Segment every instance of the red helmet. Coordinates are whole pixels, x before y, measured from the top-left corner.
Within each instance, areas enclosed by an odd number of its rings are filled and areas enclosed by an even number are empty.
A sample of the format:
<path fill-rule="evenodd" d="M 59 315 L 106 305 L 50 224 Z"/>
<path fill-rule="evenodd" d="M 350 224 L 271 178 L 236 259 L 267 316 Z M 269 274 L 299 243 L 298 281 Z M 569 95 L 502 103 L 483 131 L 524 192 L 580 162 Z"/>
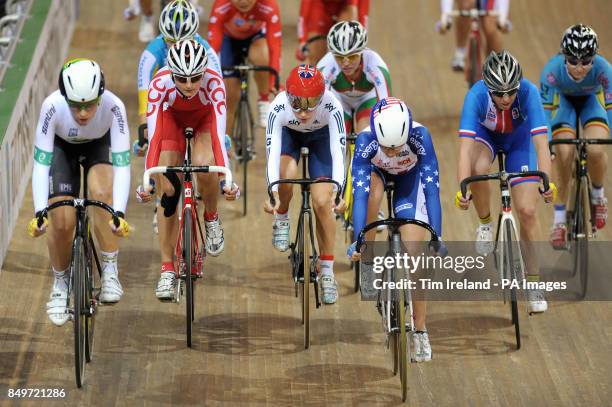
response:
<path fill-rule="evenodd" d="M 287 92 L 294 96 L 301 97 L 319 97 L 325 92 L 325 84 L 323 76 L 315 66 L 306 64 L 302 64 L 294 68 L 289 75 L 286 82 L 286 88 Z"/>
<path fill-rule="evenodd" d="M 315 66 L 307 64 L 302 64 L 293 69 L 288 76 L 286 83 L 286 91 L 290 102 L 295 111 L 300 106 L 308 108 L 308 110 L 312 110 L 317 106 L 312 104 L 315 100 L 318 103 L 325 91 L 325 82 L 323 76 Z M 307 99 L 300 103 L 297 99 Z"/>

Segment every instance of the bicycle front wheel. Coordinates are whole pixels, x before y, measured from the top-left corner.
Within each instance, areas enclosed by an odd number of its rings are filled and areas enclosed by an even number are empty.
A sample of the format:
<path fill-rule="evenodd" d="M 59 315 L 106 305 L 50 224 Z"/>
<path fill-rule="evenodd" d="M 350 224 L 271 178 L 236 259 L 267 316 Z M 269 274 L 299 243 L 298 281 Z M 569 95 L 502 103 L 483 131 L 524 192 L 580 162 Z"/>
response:
<path fill-rule="evenodd" d="M 250 116 L 249 106 L 247 101 L 240 101 L 239 117 L 241 136 L 241 143 L 243 147 L 242 155 L 243 175 L 243 189 L 242 193 L 243 203 L 243 216 L 245 216 L 247 212 L 247 183 L 248 171 L 247 167 L 254 150 L 254 138 L 252 120 Z"/>
<path fill-rule="evenodd" d="M 589 198 L 588 183 L 586 178 L 582 178 L 578 184 L 573 215 L 573 229 L 572 233 L 574 241 L 570 243 L 570 251 L 573 257 L 574 275 L 578 275 L 579 281 L 578 292 L 581 299 L 584 299 L 586 295 L 588 279 L 588 242 L 591 226 L 590 221 L 589 210 L 590 202 Z"/>
<path fill-rule="evenodd" d="M 505 248 L 504 252 L 505 268 L 507 271 L 507 275 L 514 281 L 519 281 L 521 276 L 518 275 L 515 263 L 521 265 L 520 253 L 518 250 L 518 242 L 515 238 L 513 227 L 511 222 L 507 221 L 505 223 L 505 235 L 506 237 L 504 242 Z M 520 329 L 519 322 L 517 288 L 513 285 L 510 289 L 510 302 L 512 323 L 514 324 L 517 350 L 521 347 Z M 515 243 L 517 246 L 517 250 L 514 250 Z"/>
<path fill-rule="evenodd" d="M 469 43 L 469 57 L 468 59 L 470 66 L 467 72 L 467 80 L 470 88 L 478 81 L 479 71 L 479 48 L 478 39 L 471 37 Z"/>
<path fill-rule="evenodd" d="M 86 310 L 85 349 L 85 356 L 86 362 L 91 362 L 93 350 L 93 343 L 95 323 L 95 277 L 94 268 L 97 264 L 92 260 L 94 259 L 93 248 L 93 240 L 89 231 L 89 243 L 87 249 L 88 254 L 86 258 L 87 278 L 85 285 L 85 298 Z"/>
<path fill-rule="evenodd" d="M 407 398 L 407 387 L 408 389 L 407 380 L 408 356 L 408 352 L 407 348 L 408 344 L 407 337 L 406 324 L 405 299 L 403 290 L 399 290 L 397 294 L 399 298 L 396 301 L 397 327 L 399 328 L 397 334 L 399 335 L 397 348 L 398 352 L 399 368 L 401 385 L 402 401 L 405 402 Z"/>
<path fill-rule="evenodd" d="M 72 278 L 73 310 L 73 324 L 74 344 L 75 366 L 75 375 L 77 387 L 82 388 L 85 366 L 85 351 L 86 345 L 85 338 L 87 327 L 85 311 L 86 289 L 85 283 L 86 265 L 84 242 L 82 236 L 77 236 L 74 241 L 72 252 L 72 262 L 71 266 Z"/>
<path fill-rule="evenodd" d="M 307 212 L 303 215 L 302 236 L 303 270 L 304 274 L 302 288 L 303 288 L 302 295 L 302 310 L 304 329 L 304 348 L 308 349 L 310 345 L 310 332 L 309 309 L 310 300 L 309 299 L 309 295 L 311 280 L 311 273 L 313 248 L 311 246 L 311 240 L 309 234 L 311 230 L 308 226 L 311 221 L 309 213 Z"/>
<path fill-rule="evenodd" d="M 192 348 L 192 329 L 194 317 L 194 295 L 192 274 L 193 262 L 194 258 L 193 254 L 192 237 L 193 233 L 192 226 L 192 215 L 191 208 L 186 208 L 184 211 L 184 219 L 182 237 L 183 248 L 182 252 L 184 263 L 184 276 L 186 296 L 185 307 L 186 305 L 186 332 L 187 346 Z"/>

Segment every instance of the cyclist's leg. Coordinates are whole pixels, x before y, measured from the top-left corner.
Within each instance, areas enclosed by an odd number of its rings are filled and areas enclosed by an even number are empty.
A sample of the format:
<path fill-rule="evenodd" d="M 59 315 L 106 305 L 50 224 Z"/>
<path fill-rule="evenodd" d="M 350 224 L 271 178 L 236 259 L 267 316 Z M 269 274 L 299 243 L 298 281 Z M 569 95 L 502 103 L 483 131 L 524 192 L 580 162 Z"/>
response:
<path fill-rule="evenodd" d="M 333 24 L 333 14 L 330 14 L 326 8 L 325 2 L 321 0 L 312 1 L 312 8 L 309 14 L 309 19 L 305 23 L 308 33 L 307 37 L 310 39 L 316 36 L 324 35 L 325 36 Z M 308 60 L 311 65 L 316 65 L 320 59 L 324 56 L 327 51 L 327 44 L 325 39 L 321 39 L 310 43 L 308 47 Z M 333 4 L 326 7 L 334 7 Z"/>
<path fill-rule="evenodd" d="M 600 229 L 605 226 L 607 219 L 607 198 L 605 197 L 603 185 L 604 185 L 607 171 L 607 163 L 608 157 L 603 145 L 587 145 L 588 161 L 588 170 L 591 181 L 592 187 L 590 192 L 596 227 Z M 592 139 L 606 139 L 610 137 L 609 123 L 607 121 L 607 113 L 595 94 L 588 97 L 580 114 L 580 118 L 583 125 L 585 138 Z"/>
<path fill-rule="evenodd" d="M 476 142 L 472 151 L 472 162 L 471 175 L 481 175 L 488 174 L 496 155 L 496 146 L 487 129 L 483 126 L 479 126 L 475 140 Z M 469 185 L 472 193 L 474 206 L 480 219 L 484 219 L 490 216 L 490 187 L 488 182 L 477 182 Z"/>
<path fill-rule="evenodd" d="M 583 133 L 585 138 L 592 139 L 606 139 L 610 137 L 609 123 L 607 121 L 607 112 L 598 100 L 596 95 L 594 94 L 588 97 L 580 114 L 580 120 L 583 124 Z M 592 183 L 596 186 L 602 186 L 605 181 L 605 176 L 607 168 L 607 155 L 605 151 L 605 146 L 599 145 L 589 145 L 587 148 L 589 164 L 588 162 L 588 168 Z"/>
<path fill-rule="evenodd" d="M 555 158 L 553 162 L 553 169 L 552 178 L 557 181 L 558 195 L 557 204 L 565 205 L 567 201 L 568 189 L 569 181 L 571 176 L 572 162 L 574 155 L 575 148 L 570 145 L 558 145 L 554 147 L 555 154 Z M 576 135 L 576 127 L 577 123 L 575 110 L 570 101 L 564 95 L 559 95 L 559 105 L 551 121 L 550 125 L 553 139 L 573 139 Z"/>
<path fill-rule="evenodd" d="M 455 20 L 455 52 L 451 63 L 452 69 L 461 70 L 465 67 L 465 59 L 467 55 L 466 48 L 468 40 L 468 36 L 470 31 L 470 21 L 469 17 L 457 17 Z M 459 10 L 467 10 L 475 7 L 476 0 L 457 0 L 457 6 Z"/>
<path fill-rule="evenodd" d="M 260 32 L 252 37 L 249 49 L 248 50 L 248 58 L 251 63 L 258 65 L 268 66 L 270 64 L 269 57 L 269 50 L 266 38 L 263 33 Z M 257 87 L 260 100 L 268 100 L 270 87 L 270 74 L 264 70 L 253 74 Z"/>
<path fill-rule="evenodd" d="M 267 116 L 270 103 L 269 101 L 270 91 L 273 87 L 273 78 L 267 71 L 255 71 L 254 76 L 258 91 L 258 97 L 257 102 L 259 121 L 259 127 L 265 127 L 267 123 Z M 269 51 L 267 41 L 263 33 L 261 32 L 252 36 L 248 53 L 248 57 L 251 62 L 256 65 L 269 65 Z"/>
<path fill-rule="evenodd" d="M 337 20 L 340 21 L 346 21 L 357 20 L 358 18 L 358 10 L 357 6 L 348 4 L 338 13 Z"/>
<path fill-rule="evenodd" d="M 49 204 L 66 199 L 71 199 L 79 196 L 81 179 L 77 151 L 74 145 L 71 145 L 56 137 L 53 154 L 53 159 L 50 169 L 50 183 Z M 53 269 L 57 272 L 68 269 L 71 259 L 73 238 L 76 221 L 74 208 L 67 206 L 62 206 L 48 213 L 49 220 L 47 245 L 49 250 L 50 261 Z"/>
<path fill-rule="evenodd" d="M 503 48 L 503 44 L 501 31 L 498 29 L 497 24 L 498 17 L 494 16 L 485 16 L 480 19 L 482 30 L 486 39 L 487 48 L 486 50 L 488 55 L 491 51 L 500 52 Z M 495 0 L 478 0 L 480 9 L 493 10 Z"/>
<path fill-rule="evenodd" d="M 232 136 L 238 136 L 232 134 L 235 115 L 237 106 L 240 96 L 240 89 L 239 72 L 232 70 L 224 70 L 223 75 L 226 91 L 227 113 L 227 121 L 226 132 Z M 224 34 L 220 54 L 220 58 L 223 66 L 229 66 L 239 64 L 241 61 L 243 41 L 233 39 Z"/>

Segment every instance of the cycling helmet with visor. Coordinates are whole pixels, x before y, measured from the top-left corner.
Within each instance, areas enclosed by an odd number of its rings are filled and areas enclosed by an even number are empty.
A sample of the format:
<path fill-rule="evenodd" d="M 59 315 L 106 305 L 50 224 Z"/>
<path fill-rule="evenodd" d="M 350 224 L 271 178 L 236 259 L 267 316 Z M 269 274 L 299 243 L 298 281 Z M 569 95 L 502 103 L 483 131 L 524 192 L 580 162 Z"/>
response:
<path fill-rule="evenodd" d="M 366 47 L 368 38 L 366 29 L 357 21 L 343 21 L 335 24 L 330 30 L 327 36 L 328 47 L 332 54 L 339 56 L 347 56 L 361 53 Z"/>
<path fill-rule="evenodd" d="M 168 50 L 167 63 L 172 73 L 174 80 L 182 83 L 186 83 L 189 77 L 192 83 L 200 80 L 207 66 L 208 60 L 206 49 L 203 45 L 192 39 L 182 40 L 176 43 Z"/>
<path fill-rule="evenodd" d="M 105 85 L 104 76 L 98 63 L 88 59 L 79 58 L 70 60 L 64 64 L 60 73 L 58 83 L 60 92 L 71 107 L 83 108 L 87 108 L 97 104 L 105 89 Z"/>
<path fill-rule="evenodd" d="M 166 41 L 175 42 L 184 39 L 192 38 L 197 33 L 199 26 L 199 16 L 197 11 L 193 5 L 187 0 L 174 0 L 163 8 L 159 20 L 159 30 Z"/>
<path fill-rule="evenodd" d="M 375 134 L 379 145 L 389 148 L 396 148 L 402 146 L 407 142 L 413 126 L 412 114 L 410 110 L 402 100 L 392 97 L 388 97 L 380 100 L 376 103 L 371 112 L 370 119 L 370 128 Z"/>
<path fill-rule="evenodd" d="M 302 64 L 293 69 L 287 78 L 286 85 L 286 94 L 293 112 L 306 111 L 314 111 L 321 102 L 325 89 L 325 84 L 323 76 L 319 70 L 314 65 Z"/>
<path fill-rule="evenodd" d="M 489 54 L 484 63 L 482 70 L 483 80 L 489 91 L 493 95 L 499 97 L 506 95 L 512 96 L 518 91 L 522 77 L 522 70 L 516 58 L 505 50 L 498 53 L 493 51 Z"/>
<path fill-rule="evenodd" d="M 598 37 L 594 30 L 589 26 L 581 24 L 577 24 L 568 28 L 564 33 L 561 43 L 561 52 L 564 56 L 567 62 L 571 65 L 578 65 L 578 63 L 582 63 L 582 65 L 590 65 L 598 51 Z"/>

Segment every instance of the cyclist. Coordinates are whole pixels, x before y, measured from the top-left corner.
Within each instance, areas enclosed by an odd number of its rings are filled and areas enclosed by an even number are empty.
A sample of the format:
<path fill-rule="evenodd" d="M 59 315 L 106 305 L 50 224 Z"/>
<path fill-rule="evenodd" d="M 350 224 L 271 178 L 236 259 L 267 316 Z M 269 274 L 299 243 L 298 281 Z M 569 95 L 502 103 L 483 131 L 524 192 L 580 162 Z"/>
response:
<path fill-rule="evenodd" d="M 300 61 L 305 61 L 306 57 L 303 52 L 303 49 L 308 40 L 318 36 L 324 39 L 332 25 L 336 22 L 358 20 L 366 27 L 368 22 L 369 0 L 301 0 L 300 9 L 297 27 L 298 41 L 298 46 L 296 52 L 296 58 Z M 308 48 L 308 60 L 310 64 L 317 65 L 320 59 L 325 55 L 326 51 L 323 41 L 313 41 Z"/>
<path fill-rule="evenodd" d="M 348 255 L 354 261 L 359 260 L 361 254 L 355 251 L 357 237 L 366 224 L 376 220 L 385 189 L 386 180 L 395 181 L 395 190 L 393 203 L 396 218 L 421 220 L 431 225 L 440 238 L 442 233 L 441 206 L 439 196 L 439 180 L 438 163 L 431 136 L 427 128 L 414 121 L 411 112 L 402 100 L 389 97 L 377 102 L 372 111 L 370 129 L 361 132 L 358 137 L 352 165 L 354 204 L 353 212 L 354 232 L 354 241 L 348 249 Z M 426 316 L 426 304 L 424 300 L 414 300 L 415 326 L 415 361 L 420 362 L 431 360 L 432 354 L 425 322 Z M 425 229 L 414 225 L 405 225 L 399 231 L 408 250 L 416 250 L 416 242 L 422 241 L 425 236 Z M 364 297 L 370 297 L 373 289 L 373 270 L 365 264 L 361 267 L 366 274 L 366 283 L 363 288 Z M 366 240 L 375 241 L 375 229 L 366 234 Z"/>
<path fill-rule="evenodd" d="M 368 123 L 373 106 L 380 100 L 391 95 L 391 80 L 387 66 L 378 53 L 366 47 L 367 43 L 367 32 L 364 26 L 357 21 L 345 21 L 337 23 L 331 28 L 327 37 L 329 52 L 318 62 L 318 68 L 325 77 L 326 84 L 340 100 L 343 105 L 345 125 L 348 133 L 360 131 L 368 127 Z M 348 203 L 348 208 L 344 218 L 350 221 L 351 211 L 352 184 L 349 177 L 347 187 L 345 191 L 345 198 Z M 353 121 L 355 119 L 356 129 L 353 129 Z M 384 217 L 382 211 L 380 216 Z"/>
<path fill-rule="evenodd" d="M 64 64 L 59 76 L 59 89 L 50 94 L 43 102 L 36 132 L 32 178 L 33 198 L 36 216 L 28 225 L 28 233 L 34 237 L 42 235 L 48 229 L 50 234 L 47 241 L 52 268 L 55 278 L 47 308 L 48 317 L 55 325 L 62 326 L 69 318 L 66 303 L 70 281 L 69 269 L 75 225 L 74 208 L 61 207 L 49 213 L 49 221 L 45 218 L 41 228 L 37 224 L 37 217 L 47 205 L 62 200 L 80 197 L 82 166 L 87 179 L 87 197 L 112 205 L 119 215 L 121 225 L 116 228 L 107 212 L 97 208 L 93 208 L 94 234 L 100 245 L 101 263 L 102 268 L 100 301 L 108 303 L 119 302 L 123 292 L 118 276 L 118 237 L 127 236 L 129 232 L 128 224 L 124 219 L 129 192 L 130 178 L 130 160 L 129 131 L 124 104 L 117 96 L 105 89 L 104 76 L 99 65 L 94 61 L 80 58 L 70 60 Z"/>
<path fill-rule="evenodd" d="M 508 33 L 512 26 L 508 18 L 510 0 L 457 0 L 457 5 L 460 10 L 468 10 L 474 8 L 481 10 L 495 11 L 500 15 L 496 16 L 485 16 L 479 19 L 486 41 L 488 54 L 492 51 L 500 52 L 503 47 L 501 32 Z M 455 30 L 456 48 L 451 64 L 452 69 L 458 71 L 463 71 L 465 67 L 466 49 L 470 27 L 470 19 L 467 17 L 458 17 Z M 453 5 L 453 0 L 440 0 L 441 6 L 441 18 L 437 25 L 440 32 L 444 33 L 450 28 L 452 21 L 450 15 Z"/>
<path fill-rule="evenodd" d="M 211 13 L 208 30 L 209 41 L 216 52 L 220 53 L 223 66 L 227 66 L 240 64 L 247 57 L 254 65 L 269 65 L 280 73 L 281 44 L 282 28 L 277 0 L 215 0 Z M 274 78 L 267 72 L 255 72 L 254 76 L 258 91 L 258 99 L 259 125 L 265 128 L 269 104 L 269 94 L 278 92 L 274 87 Z M 240 94 L 239 71 L 223 71 L 224 79 L 227 92 L 227 116 L 233 121 Z"/>
<path fill-rule="evenodd" d="M 317 68 L 323 75 L 327 86 L 341 102 L 343 107 L 345 124 L 348 133 L 361 130 L 368 127 L 371 111 L 376 102 L 391 95 L 391 80 L 387 66 L 378 53 L 366 47 L 368 38 L 366 28 L 357 21 L 343 21 L 335 24 L 330 30 L 327 39 L 329 51 L 317 64 Z M 352 111 L 355 115 L 356 129 L 352 129 Z"/>
<path fill-rule="evenodd" d="M 147 101 L 148 88 L 152 78 L 160 68 L 166 66 L 166 58 L 169 46 L 182 39 L 192 38 L 204 45 L 207 49 L 209 59 L 218 65 L 218 58 L 209 45 L 197 32 L 199 27 L 199 16 L 196 8 L 188 0 L 173 0 L 164 7 L 160 15 L 159 28 L 161 34 L 151 41 L 142 53 L 138 67 L 138 108 L 140 123 L 146 123 Z M 147 145 L 140 146 L 137 139 L 133 145 L 133 152 L 139 156 L 145 156 Z M 154 229 L 157 234 L 157 208 L 160 204 L 158 196 L 154 211 L 153 224 Z M 157 181 L 157 176 L 152 177 Z M 145 133 L 145 139 L 149 134 Z"/>
<path fill-rule="evenodd" d="M 161 69 L 154 77 L 149 88 L 149 105 L 147 115 L 147 125 L 151 132 L 151 138 L 145 164 L 146 169 L 159 165 L 178 165 L 182 163 L 186 147 L 183 130 L 187 127 L 193 127 L 196 133 L 193 146 L 193 165 L 229 166 L 224 142 L 225 126 L 225 92 L 219 65 L 208 60 L 206 47 L 195 40 L 190 39 L 177 42 L 169 49 L 167 59 L 168 66 Z M 159 237 L 162 262 L 160 278 L 156 290 L 156 296 L 161 300 L 173 300 L 177 277 L 173 259 L 173 251 L 178 231 L 176 212 L 181 192 L 181 182 L 177 174 L 164 174 L 161 180 L 163 216 L 159 220 Z M 217 174 L 199 174 L 197 176 L 197 185 L 205 206 L 204 214 L 206 234 L 205 244 L 207 253 L 217 257 L 224 249 L 224 237 L 217 211 Z M 228 201 L 235 199 L 238 193 L 237 185 L 225 185 L 225 180 L 221 180 L 221 187 Z M 138 201 L 148 201 L 153 197 L 140 185 L 137 190 Z"/>
<path fill-rule="evenodd" d="M 331 178 L 343 186 L 344 178 L 344 148 L 346 135 L 342 118 L 342 106 L 331 91 L 326 90 L 322 74 L 313 65 L 300 65 L 291 71 L 286 82 L 286 91 L 279 93 L 272 103 L 268 119 L 269 124 L 266 130 L 267 162 L 267 179 L 269 184 L 281 179 L 296 178 L 301 147 L 308 147 L 310 151 L 308 170 L 310 178 Z M 335 188 L 328 184 L 312 184 L 312 205 L 315 213 L 317 236 L 320 258 L 321 285 L 324 304 L 334 304 L 337 299 L 337 286 L 333 271 L 335 239 L 335 220 L 330 208 L 333 204 L 333 195 Z M 292 195 L 292 185 L 285 184 L 275 187 L 273 192 L 276 202 L 275 207 L 267 200 L 264 206 L 266 212 L 275 214 L 273 229 L 273 246 L 283 253 L 289 246 L 289 221 L 288 210 Z M 335 209 L 339 213 L 345 210 L 345 204 L 343 199 Z"/>
<path fill-rule="evenodd" d="M 597 35 L 589 26 L 577 24 L 568 28 L 564 33 L 561 43 L 561 53 L 552 58 L 541 73 L 541 97 L 553 137 L 557 139 L 568 139 L 575 138 L 579 118 L 584 128 L 583 138 L 608 138 L 610 133 L 609 127 L 612 119 L 612 88 L 610 84 L 612 77 L 611 64 L 601 56 L 597 55 L 598 47 Z M 573 155 L 573 147 L 568 145 L 556 145 L 555 173 L 559 180 L 559 199 L 555 206 L 553 225 L 550 240 L 554 249 L 565 249 L 567 241 L 566 205 Z M 600 229 L 604 227 L 607 219 L 607 200 L 604 194 L 603 186 L 607 169 L 607 156 L 601 146 L 591 145 L 588 147 L 589 163 L 589 171 L 592 183 L 591 196 L 596 227 Z M 598 92 L 603 92 L 606 108 L 602 106 L 597 96 Z M 555 100 L 558 94 L 558 108 L 554 116 Z"/>
<path fill-rule="evenodd" d="M 457 176 L 458 183 L 469 176 L 488 174 L 499 149 L 503 150 L 506 155 L 506 171 L 511 172 L 538 170 L 550 175 L 551 161 L 547 139 L 547 127 L 537 88 L 530 82 L 522 78 L 522 70 L 517 60 L 504 49 L 501 53 L 491 52 L 483 64 L 483 79 L 474 84 L 465 97 L 459 132 L 459 154 Z M 531 242 L 537 241 L 539 226 L 536 210 L 539 193 L 539 178 L 514 178 L 511 182 L 512 193 L 520 224 L 520 236 L 526 267 L 528 281 L 539 281 L 539 269 L 535 250 Z M 480 222 L 477 230 L 476 251 L 482 255 L 487 255 L 494 250 L 493 227 L 491 222 L 489 185 L 486 181 L 472 184 L 471 197 L 463 199 L 460 191 L 456 194 L 455 205 L 467 211 L 472 197 Z M 541 290 L 530 290 L 528 294 L 530 312 L 544 312 L 547 308 L 547 303 Z M 547 203 L 552 201 L 556 188 L 552 182 L 548 191 L 540 192 Z"/>

